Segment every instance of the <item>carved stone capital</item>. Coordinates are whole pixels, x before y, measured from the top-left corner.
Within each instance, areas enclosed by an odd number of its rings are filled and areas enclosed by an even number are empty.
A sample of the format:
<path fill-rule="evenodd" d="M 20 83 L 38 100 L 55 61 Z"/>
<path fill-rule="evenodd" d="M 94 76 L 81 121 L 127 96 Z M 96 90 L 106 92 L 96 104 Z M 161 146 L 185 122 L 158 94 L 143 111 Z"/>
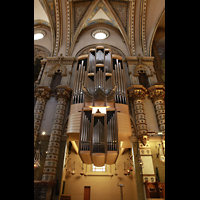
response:
<path fill-rule="evenodd" d="M 133 100 L 140 99 L 145 99 L 145 96 L 147 91 L 145 87 L 141 85 L 132 85 L 131 87 L 127 88 L 127 92 L 130 98 L 133 98 Z"/>
<path fill-rule="evenodd" d="M 153 101 L 160 100 L 164 100 L 165 94 L 165 89 L 164 85 L 155 85 L 153 86 L 148 88 L 149 94 L 149 98 L 153 100 Z"/>
<path fill-rule="evenodd" d="M 56 92 L 56 99 L 62 98 L 66 99 L 66 100 L 70 98 L 70 93 L 71 95 L 72 90 L 66 86 L 57 86 L 55 90 Z"/>
<path fill-rule="evenodd" d="M 37 98 L 43 98 L 47 100 L 50 98 L 49 95 L 51 90 L 52 89 L 46 86 L 37 86 L 34 91 L 35 95 L 33 95 Z"/>

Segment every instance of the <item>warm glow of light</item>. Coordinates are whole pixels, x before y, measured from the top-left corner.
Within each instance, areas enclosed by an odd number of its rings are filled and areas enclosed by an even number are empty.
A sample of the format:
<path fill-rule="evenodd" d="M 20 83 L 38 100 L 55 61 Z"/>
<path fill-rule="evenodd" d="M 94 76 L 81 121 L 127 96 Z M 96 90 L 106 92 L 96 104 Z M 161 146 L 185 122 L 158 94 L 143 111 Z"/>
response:
<path fill-rule="evenodd" d="M 78 154 L 78 147 L 75 141 L 71 141 L 73 147 L 77 154 Z"/>
<path fill-rule="evenodd" d="M 100 33 L 96 33 L 95 36 L 96 39 L 105 39 L 106 38 L 106 34 L 101 32 Z"/>
<path fill-rule="evenodd" d="M 38 40 L 43 38 L 45 36 L 41 33 L 37 33 L 35 34 L 34 35 L 34 40 Z"/>
<path fill-rule="evenodd" d="M 92 114 L 96 113 L 99 108 L 99 110 L 100 112 L 106 114 L 106 107 L 92 107 Z"/>
<path fill-rule="evenodd" d="M 158 134 L 162 134 L 162 132 L 158 132 Z"/>
<path fill-rule="evenodd" d="M 47 134 L 43 131 L 42 134 L 43 135 Z"/>

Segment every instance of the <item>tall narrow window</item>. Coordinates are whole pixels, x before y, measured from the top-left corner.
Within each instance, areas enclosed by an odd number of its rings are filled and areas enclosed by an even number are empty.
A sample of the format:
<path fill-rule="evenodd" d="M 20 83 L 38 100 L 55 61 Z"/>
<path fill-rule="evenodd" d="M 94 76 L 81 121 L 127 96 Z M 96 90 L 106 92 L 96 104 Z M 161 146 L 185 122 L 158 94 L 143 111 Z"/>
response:
<path fill-rule="evenodd" d="M 140 85 L 142 85 L 146 88 L 148 88 L 149 87 L 148 78 L 145 71 L 141 70 L 137 73 L 139 73 L 139 81 Z"/>
<path fill-rule="evenodd" d="M 52 81 L 51 88 L 53 91 L 59 84 L 60 86 L 61 79 L 62 77 L 60 72 L 56 73 L 55 74 Z"/>

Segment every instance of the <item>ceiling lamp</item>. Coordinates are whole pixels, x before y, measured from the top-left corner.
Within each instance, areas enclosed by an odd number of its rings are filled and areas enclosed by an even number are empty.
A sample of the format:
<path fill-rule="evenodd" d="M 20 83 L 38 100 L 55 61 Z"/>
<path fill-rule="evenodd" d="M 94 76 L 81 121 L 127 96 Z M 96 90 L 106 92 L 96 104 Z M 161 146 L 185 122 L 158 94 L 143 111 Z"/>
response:
<path fill-rule="evenodd" d="M 104 39 L 108 38 L 110 34 L 107 30 L 101 29 L 97 29 L 92 32 L 92 36 L 93 38 L 101 40 Z"/>
<path fill-rule="evenodd" d="M 38 30 L 34 30 L 34 40 L 39 40 L 45 37 L 46 33 L 45 31 L 40 29 L 41 30 L 36 29 Z"/>

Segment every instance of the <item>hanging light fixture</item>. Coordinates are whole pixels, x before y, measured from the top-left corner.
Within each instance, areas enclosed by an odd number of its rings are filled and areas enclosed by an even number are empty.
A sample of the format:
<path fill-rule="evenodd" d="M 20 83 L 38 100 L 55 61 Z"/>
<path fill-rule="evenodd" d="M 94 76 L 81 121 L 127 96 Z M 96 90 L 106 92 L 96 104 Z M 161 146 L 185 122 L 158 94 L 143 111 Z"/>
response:
<path fill-rule="evenodd" d="M 133 165 L 133 161 L 131 160 L 132 159 L 132 156 L 129 156 L 129 159 L 127 158 L 128 161 L 130 162 L 128 163 L 129 165 L 128 169 L 130 172 L 133 171 L 133 169 L 132 166 L 135 166 Z M 132 161 L 132 162 L 131 161 Z"/>
<path fill-rule="evenodd" d="M 40 151 L 38 150 L 35 151 L 34 162 L 34 169 L 40 167 Z"/>
<path fill-rule="evenodd" d="M 117 176 L 118 174 L 118 172 L 116 168 L 116 162 L 115 164 L 115 171 L 114 175 Z"/>
<path fill-rule="evenodd" d="M 40 150 L 38 149 L 39 150 L 35 150 L 34 161 L 34 169 L 38 168 L 39 166 L 40 168 L 40 156 L 41 152 L 40 154 L 41 148 L 41 141 L 38 142 Z"/>
<path fill-rule="evenodd" d="M 75 162 L 74 160 L 73 166 L 73 170 L 71 172 L 72 175 L 75 175 L 76 174 L 75 169 Z"/>
<path fill-rule="evenodd" d="M 126 170 L 126 163 L 124 161 L 124 175 L 127 176 L 128 174 Z"/>
<path fill-rule="evenodd" d="M 83 169 L 84 171 L 83 164 L 82 162 L 82 171 L 80 173 L 81 176 L 84 175 Z"/>

